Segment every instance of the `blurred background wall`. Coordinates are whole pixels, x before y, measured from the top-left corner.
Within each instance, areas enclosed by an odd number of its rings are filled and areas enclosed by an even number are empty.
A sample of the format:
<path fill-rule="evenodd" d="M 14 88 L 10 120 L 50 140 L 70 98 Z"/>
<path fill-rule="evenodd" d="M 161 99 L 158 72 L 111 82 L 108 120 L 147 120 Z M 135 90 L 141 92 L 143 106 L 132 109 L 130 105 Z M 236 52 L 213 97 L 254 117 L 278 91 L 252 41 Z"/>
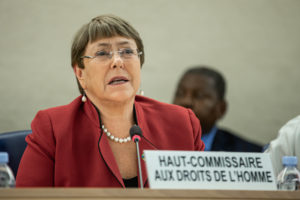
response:
<path fill-rule="evenodd" d="M 70 62 L 70 48 L 72 39 L 76 31 L 93 17 L 102 14 L 115 14 L 129 21 L 139 32 L 144 41 L 146 60 L 142 70 L 142 88 L 147 96 L 168 103 L 172 103 L 174 93 L 178 80 L 183 72 L 192 65 L 203 64 L 211 66 L 224 73 L 228 83 L 228 89 L 227 98 L 229 102 L 229 109 L 226 116 L 221 122 L 222 126 L 228 127 L 247 139 L 263 144 L 276 137 L 279 128 L 287 121 L 300 113 L 300 0 L 133 0 L 0 0 L 0 132 L 24 129 L 30 129 L 30 124 L 38 110 L 59 105 L 67 104 L 79 95 Z"/>

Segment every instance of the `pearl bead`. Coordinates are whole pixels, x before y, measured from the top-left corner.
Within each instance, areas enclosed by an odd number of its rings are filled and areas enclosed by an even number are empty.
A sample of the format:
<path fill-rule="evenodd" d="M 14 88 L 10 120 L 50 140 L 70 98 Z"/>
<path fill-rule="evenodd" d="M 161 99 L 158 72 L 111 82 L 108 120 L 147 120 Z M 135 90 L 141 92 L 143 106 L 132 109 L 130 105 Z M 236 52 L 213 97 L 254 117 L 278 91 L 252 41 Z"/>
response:
<path fill-rule="evenodd" d="M 113 141 L 116 142 L 121 143 L 119 144 L 129 142 L 131 139 L 131 137 L 129 136 L 125 138 L 119 138 L 114 136 L 106 129 L 104 125 L 101 126 L 104 133 L 106 133 L 107 137 Z"/>

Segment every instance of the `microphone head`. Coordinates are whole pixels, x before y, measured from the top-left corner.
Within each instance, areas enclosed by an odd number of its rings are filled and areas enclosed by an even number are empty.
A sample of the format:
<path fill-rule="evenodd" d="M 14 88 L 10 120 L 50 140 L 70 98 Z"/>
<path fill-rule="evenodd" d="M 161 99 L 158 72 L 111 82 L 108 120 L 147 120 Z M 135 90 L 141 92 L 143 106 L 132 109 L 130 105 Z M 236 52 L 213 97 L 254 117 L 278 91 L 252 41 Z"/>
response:
<path fill-rule="evenodd" d="M 137 135 L 141 137 L 142 136 L 142 132 L 141 128 L 137 125 L 133 125 L 130 129 L 130 135 L 132 139 L 133 137 L 133 136 Z"/>

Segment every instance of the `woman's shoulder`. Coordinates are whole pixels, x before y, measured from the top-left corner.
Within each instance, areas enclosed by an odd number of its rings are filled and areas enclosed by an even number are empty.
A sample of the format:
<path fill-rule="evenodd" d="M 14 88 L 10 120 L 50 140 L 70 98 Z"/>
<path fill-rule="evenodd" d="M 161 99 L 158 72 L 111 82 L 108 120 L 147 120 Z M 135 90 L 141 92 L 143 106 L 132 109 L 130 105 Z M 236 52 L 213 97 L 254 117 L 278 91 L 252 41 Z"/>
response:
<path fill-rule="evenodd" d="M 171 112 L 187 112 L 188 109 L 185 108 L 180 106 L 163 102 L 158 101 L 154 99 L 148 97 L 137 95 L 136 94 L 135 103 L 138 107 L 140 107 L 144 110 L 153 110 L 151 109 L 158 111 L 167 110 Z"/>
<path fill-rule="evenodd" d="M 43 134 L 49 133 L 50 136 L 52 134 L 52 130 L 59 130 L 60 132 L 64 132 L 65 130 L 69 130 L 72 125 L 76 121 L 81 121 L 79 120 L 75 120 L 79 117 L 79 118 L 83 115 L 78 115 L 78 113 L 82 111 L 81 110 L 80 108 L 82 104 L 80 97 L 74 100 L 70 103 L 66 105 L 58 106 L 38 111 L 33 120 L 32 121 L 31 125 L 33 132 L 43 132 Z"/>
<path fill-rule="evenodd" d="M 47 115 L 55 117 L 56 116 L 61 116 L 63 114 L 65 116 L 69 114 L 71 114 L 80 107 L 81 103 L 81 99 L 82 98 L 78 97 L 68 104 L 64 105 L 62 105 L 45 109 L 38 111 L 37 115 Z"/>
<path fill-rule="evenodd" d="M 194 116 L 193 111 L 190 109 L 185 108 L 181 106 L 176 105 L 158 101 L 147 97 L 137 95 L 135 101 L 136 109 L 138 113 L 143 113 L 143 115 L 157 115 L 161 116 L 159 118 L 164 116 L 167 117 L 175 117 L 180 118 L 181 115 L 181 117 L 185 117 L 189 118 Z"/>

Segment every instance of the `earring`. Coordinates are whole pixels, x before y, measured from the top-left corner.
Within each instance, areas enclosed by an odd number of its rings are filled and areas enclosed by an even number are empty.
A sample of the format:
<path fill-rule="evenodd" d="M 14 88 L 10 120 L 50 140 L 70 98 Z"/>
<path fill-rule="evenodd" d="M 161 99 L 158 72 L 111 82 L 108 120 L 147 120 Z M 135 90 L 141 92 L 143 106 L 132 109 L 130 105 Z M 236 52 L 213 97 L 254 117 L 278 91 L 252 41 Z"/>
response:
<path fill-rule="evenodd" d="M 141 90 L 139 91 L 139 95 L 144 96 L 144 92 L 145 91 Z"/>
<path fill-rule="evenodd" d="M 81 97 L 82 102 L 86 102 L 87 99 L 85 93 L 83 93 L 82 98 Z"/>

